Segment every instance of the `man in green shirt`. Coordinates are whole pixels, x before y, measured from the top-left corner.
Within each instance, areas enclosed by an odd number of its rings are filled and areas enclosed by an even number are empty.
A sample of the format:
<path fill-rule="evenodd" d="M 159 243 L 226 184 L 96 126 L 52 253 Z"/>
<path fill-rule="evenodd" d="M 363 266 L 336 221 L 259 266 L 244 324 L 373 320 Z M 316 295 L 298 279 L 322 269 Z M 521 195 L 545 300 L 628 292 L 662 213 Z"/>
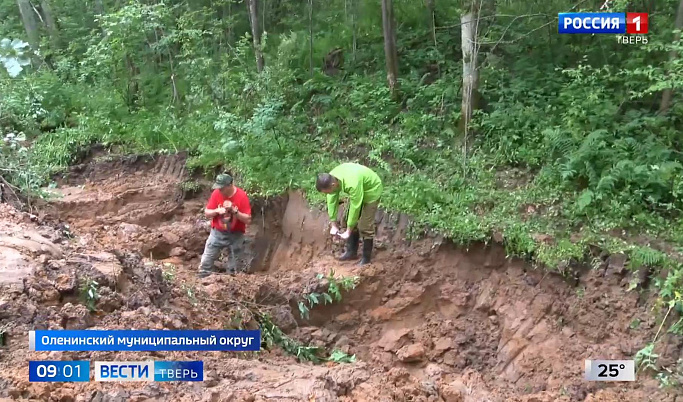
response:
<path fill-rule="evenodd" d="M 364 265 L 370 263 L 375 232 L 375 216 L 383 189 L 382 181 L 377 174 L 368 167 L 355 163 L 343 163 L 335 168 L 329 173 L 318 174 L 316 185 L 317 190 L 327 194 L 327 203 L 329 218 L 331 222 L 330 235 L 338 235 L 347 241 L 346 252 L 338 259 L 342 261 L 356 259 L 361 234 L 363 238 L 362 258 L 359 264 Z M 347 227 L 345 232 L 340 233 L 337 223 L 337 214 L 341 192 L 349 195 L 349 204 L 346 220 Z"/>

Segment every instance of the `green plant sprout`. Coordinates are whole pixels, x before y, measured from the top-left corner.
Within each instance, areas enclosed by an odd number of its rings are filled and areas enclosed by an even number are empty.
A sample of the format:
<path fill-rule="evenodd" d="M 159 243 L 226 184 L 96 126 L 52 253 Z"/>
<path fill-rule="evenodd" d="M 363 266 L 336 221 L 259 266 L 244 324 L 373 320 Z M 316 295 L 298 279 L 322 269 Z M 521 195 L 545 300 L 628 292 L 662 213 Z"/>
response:
<path fill-rule="evenodd" d="M 348 277 L 335 277 L 334 269 L 327 276 L 319 274 L 315 277 L 319 280 L 325 279 L 328 284 L 327 292 L 315 293 L 315 292 L 304 294 L 298 304 L 299 313 L 302 318 L 306 319 L 310 319 L 310 309 L 320 304 L 328 305 L 334 302 L 338 303 L 342 301 L 342 292 L 346 292 L 355 289 L 360 279 L 358 276 Z"/>

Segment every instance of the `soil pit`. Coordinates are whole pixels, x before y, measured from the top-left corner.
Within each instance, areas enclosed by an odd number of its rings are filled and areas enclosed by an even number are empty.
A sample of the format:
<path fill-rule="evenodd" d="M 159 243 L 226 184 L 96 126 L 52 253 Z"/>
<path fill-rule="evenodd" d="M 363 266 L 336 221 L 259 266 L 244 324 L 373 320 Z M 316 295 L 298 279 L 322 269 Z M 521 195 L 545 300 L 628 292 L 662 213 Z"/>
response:
<path fill-rule="evenodd" d="M 675 401 L 679 390 L 659 389 L 657 381 L 642 373 L 634 383 L 596 383 L 583 380 L 584 359 L 629 359 L 652 338 L 657 329 L 649 297 L 625 291 L 632 277 L 618 258 L 611 258 L 598 268 L 580 273 L 577 284 L 568 284 L 562 277 L 531 269 L 521 261 L 507 258 L 501 245 L 476 245 L 465 251 L 436 235 L 409 242 L 405 237 L 410 218 L 378 211 L 377 249 L 372 265 L 363 268 L 334 260 L 342 245 L 328 239 L 325 212 L 310 208 L 301 194 L 293 193 L 270 200 L 252 200 L 253 220 L 249 230 L 254 259 L 250 272 L 196 279 L 196 269 L 209 229 L 202 213 L 208 190 L 192 196 L 181 189 L 188 179 L 183 155 L 93 159 L 73 168 L 54 191 L 60 195 L 42 207 L 37 219 L 0 203 L 0 328 L 5 328 L 5 345 L 0 351 L 0 398 L 54 401 L 135 401 L 158 400 L 189 401 L 528 401 Z M 278 326 L 291 337 L 303 343 L 356 354 L 357 363 L 301 363 L 277 347 L 254 354 L 219 352 L 28 352 L 28 331 L 36 329 L 191 329 L 256 328 L 254 308 L 269 312 Z M 28 360 L 203 360 L 208 374 L 202 383 L 28 383 Z M 296 305 L 305 293 L 326 291 L 328 285 L 317 276 L 359 276 L 359 286 L 343 294 L 341 302 L 313 307 L 307 320 L 301 317 Z M 681 355 L 681 345 L 671 336 L 658 349 L 660 360 L 675 362 Z M 92 313 L 85 305 L 80 288 L 91 280 L 97 281 L 99 297 Z"/>

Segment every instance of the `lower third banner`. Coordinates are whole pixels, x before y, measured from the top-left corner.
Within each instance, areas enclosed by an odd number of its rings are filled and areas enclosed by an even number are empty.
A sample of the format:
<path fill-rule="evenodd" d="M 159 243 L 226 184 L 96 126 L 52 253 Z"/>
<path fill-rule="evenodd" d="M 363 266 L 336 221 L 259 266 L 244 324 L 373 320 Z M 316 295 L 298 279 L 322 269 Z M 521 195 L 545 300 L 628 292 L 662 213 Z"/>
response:
<path fill-rule="evenodd" d="M 29 332 L 29 350 L 34 351 L 259 351 L 261 344 L 261 330 L 37 330 Z"/>

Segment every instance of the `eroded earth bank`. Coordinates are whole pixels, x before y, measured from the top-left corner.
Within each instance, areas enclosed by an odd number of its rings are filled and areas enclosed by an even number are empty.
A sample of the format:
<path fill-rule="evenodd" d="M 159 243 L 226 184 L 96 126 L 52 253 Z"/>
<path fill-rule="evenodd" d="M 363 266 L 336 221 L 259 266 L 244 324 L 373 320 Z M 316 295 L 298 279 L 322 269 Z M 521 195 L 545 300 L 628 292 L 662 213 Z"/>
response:
<path fill-rule="evenodd" d="M 584 359 L 629 359 L 653 337 L 658 328 L 648 290 L 626 292 L 633 275 L 619 256 L 606 257 L 593 268 L 578 271 L 575 283 L 507 258 L 501 245 L 475 245 L 466 251 L 439 237 L 427 235 L 416 241 L 405 240 L 409 217 L 379 213 L 378 249 L 374 263 L 363 269 L 333 259 L 341 246 L 328 239 L 325 214 L 308 206 L 300 194 L 294 193 L 269 200 L 253 200 L 254 221 L 250 229 L 255 253 L 253 272 L 196 279 L 195 270 L 209 229 L 202 213 L 208 187 L 189 186 L 183 155 L 169 156 L 93 157 L 70 171 L 53 191 L 60 196 L 28 213 L 0 203 L 0 327 L 5 329 L 4 345 L 0 350 L 0 398 L 51 401 L 446 401 L 450 402 L 505 401 L 677 401 L 676 390 L 664 390 L 647 374 L 639 374 L 636 383 L 591 383 L 583 380 Z M 356 363 L 302 363 L 277 347 L 254 354 L 222 352 L 28 352 L 29 329 L 187 329 L 256 328 L 250 305 L 271 312 L 274 321 L 289 337 L 304 343 L 356 354 Z M 208 373 L 203 383 L 28 383 L 28 360 L 203 360 Z M 326 282 L 317 278 L 333 270 L 337 276 L 360 276 L 358 287 L 343 294 L 342 302 L 311 309 L 310 318 L 302 320 L 296 306 L 304 293 L 323 290 Z M 662 364 L 681 358 L 681 344 L 667 335 L 656 351 Z M 98 297 L 91 306 L 81 296 L 95 280 Z"/>

